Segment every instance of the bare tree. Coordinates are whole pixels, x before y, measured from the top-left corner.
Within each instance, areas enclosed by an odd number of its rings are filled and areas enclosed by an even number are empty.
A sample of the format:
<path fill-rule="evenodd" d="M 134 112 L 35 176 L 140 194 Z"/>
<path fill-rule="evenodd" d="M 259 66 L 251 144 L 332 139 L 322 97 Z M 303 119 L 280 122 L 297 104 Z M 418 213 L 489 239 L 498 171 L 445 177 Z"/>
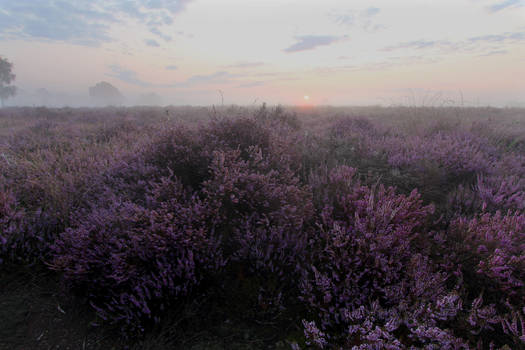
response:
<path fill-rule="evenodd" d="M 12 72 L 13 64 L 6 59 L 5 59 L 0 56 L 0 94 L 1 106 L 4 108 L 5 100 L 15 95 L 16 93 L 16 87 L 8 84 L 14 81 L 16 76 Z"/>

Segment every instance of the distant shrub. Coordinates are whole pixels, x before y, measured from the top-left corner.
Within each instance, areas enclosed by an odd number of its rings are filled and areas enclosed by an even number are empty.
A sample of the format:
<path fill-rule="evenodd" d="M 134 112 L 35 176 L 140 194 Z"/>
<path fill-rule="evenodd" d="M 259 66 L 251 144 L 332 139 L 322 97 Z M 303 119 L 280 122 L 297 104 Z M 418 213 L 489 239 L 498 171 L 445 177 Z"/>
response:
<path fill-rule="evenodd" d="M 432 162 L 445 170 L 447 174 L 458 176 L 462 175 L 480 173 L 486 173 L 491 167 L 492 156 L 495 152 L 495 150 L 482 142 L 481 140 L 468 133 L 464 133 L 457 131 L 447 133 L 437 132 L 428 137 L 424 137 L 418 135 L 402 137 L 394 137 L 386 140 L 382 146 L 387 153 L 390 164 L 400 167 L 405 166 L 414 166 L 424 170 L 427 163 Z"/>
<path fill-rule="evenodd" d="M 256 111 L 253 118 L 257 121 L 266 123 L 267 122 L 273 123 L 277 122 L 277 123 L 285 125 L 295 130 L 299 130 L 302 126 L 302 124 L 298 117 L 296 113 L 286 111 L 283 107 L 279 106 L 276 107 L 272 110 L 267 108 L 265 103 Z"/>

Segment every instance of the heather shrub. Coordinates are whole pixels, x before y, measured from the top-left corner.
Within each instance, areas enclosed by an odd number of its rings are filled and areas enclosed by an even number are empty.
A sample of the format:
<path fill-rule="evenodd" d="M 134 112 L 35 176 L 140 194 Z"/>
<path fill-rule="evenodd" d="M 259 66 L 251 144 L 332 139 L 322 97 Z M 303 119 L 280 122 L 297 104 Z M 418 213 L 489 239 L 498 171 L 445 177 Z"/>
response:
<path fill-rule="evenodd" d="M 428 217 L 433 211 L 432 206 L 423 206 L 416 191 L 407 196 L 396 194 L 393 188 L 386 188 L 382 185 L 372 188 L 360 184 L 355 178 L 355 170 L 344 166 L 333 169 L 324 184 L 322 192 L 326 198 L 331 198 L 319 214 L 318 231 L 312 246 L 311 267 L 305 271 L 301 284 L 302 298 L 317 316 L 323 332 L 329 332 L 334 336 L 349 326 L 346 314 L 376 301 L 381 307 L 390 308 L 400 304 L 408 307 L 433 301 L 444 292 L 443 282 L 445 276 L 433 270 L 430 264 L 423 256 L 416 254 L 417 248 L 418 231 L 424 228 Z M 334 338 L 335 344 L 343 340 Z"/>
<path fill-rule="evenodd" d="M 481 211 L 494 213 L 503 210 L 517 210 L 521 211 L 525 210 L 525 182 L 520 178 L 514 175 L 506 176 L 502 175 L 482 176 L 478 175 L 475 183 L 469 186 L 461 184 L 447 195 L 447 210 L 458 216 L 472 216 Z"/>
<path fill-rule="evenodd" d="M 240 150 L 242 159 L 247 160 L 250 156 L 249 149 L 254 146 L 258 147 L 270 166 L 277 170 L 288 168 L 295 172 L 299 171 L 301 167 L 301 158 L 299 145 L 301 140 L 300 134 L 286 123 L 279 119 L 271 118 L 257 118 L 253 119 L 249 118 L 228 119 L 224 118 L 212 120 L 210 124 L 202 130 L 203 136 L 207 144 L 208 150 Z"/>
<path fill-rule="evenodd" d="M 25 160 L 19 156 L 15 158 L 12 164 L 6 168 L 3 181 L 3 186 L 8 186 L 16 203 L 19 214 L 18 232 L 13 232 L 12 238 L 18 241 L 18 249 L 11 249 L 12 262 L 36 262 L 48 259 L 49 247 L 60 232 L 69 226 L 72 215 L 79 210 L 91 206 L 103 188 L 99 173 L 106 165 L 103 154 L 97 159 L 92 159 L 89 152 L 66 153 L 62 154 L 48 150 L 43 150 L 35 154 L 26 155 Z M 24 249 L 20 250 L 22 244 Z"/>
<path fill-rule="evenodd" d="M 242 152 L 240 156 L 244 159 L 248 159 L 249 156 L 248 149 L 253 146 L 259 147 L 266 157 L 270 151 L 271 131 L 253 119 L 249 118 L 228 119 L 227 118 L 213 120 L 203 131 L 209 143 L 213 145 L 215 149 L 238 149 Z"/>
<path fill-rule="evenodd" d="M 521 178 L 512 175 L 510 176 L 494 176 L 485 178 L 479 177 L 475 188 L 484 209 L 493 211 L 500 210 L 525 210 L 525 180 Z"/>
<path fill-rule="evenodd" d="M 164 178 L 161 182 L 151 187 L 146 208 L 128 201 L 121 201 L 117 198 L 111 198 L 113 203 L 108 207 L 95 209 L 76 227 L 68 228 L 54 244 L 53 268 L 61 271 L 75 292 L 86 297 L 102 319 L 117 324 L 129 334 L 134 331 L 142 332 L 148 324 L 159 321 L 162 314 L 175 300 L 188 294 L 201 280 L 206 273 L 219 268 L 223 263 L 213 230 L 208 223 L 214 212 L 206 204 L 184 189 L 176 178 Z"/>
<path fill-rule="evenodd" d="M 49 246 L 61 229 L 62 223 L 60 219 L 48 212 L 39 208 L 30 212 L 24 209 L 16 198 L 12 191 L 4 190 L 0 190 L 0 268 L 8 267 L 14 264 L 32 264 L 39 263 L 48 258 Z"/>
<path fill-rule="evenodd" d="M 329 141 L 330 155 L 341 160 L 348 160 L 352 162 L 357 162 L 366 157 L 372 156 L 376 157 L 380 155 L 377 151 L 376 143 L 383 138 L 386 132 L 379 129 L 369 120 L 364 118 L 346 118 L 335 121 L 328 131 L 328 137 Z"/>
<path fill-rule="evenodd" d="M 291 293 L 297 289 L 295 281 L 299 276 L 299 269 L 304 263 L 307 242 L 306 225 L 311 220 L 313 212 L 310 195 L 306 188 L 300 185 L 292 172 L 283 170 L 279 171 L 272 167 L 260 148 L 253 146 L 248 149 L 249 159 L 243 160 L 240 150 L 226 152 L 216 151 L 210 166 L 211 178 L 203 184 L 202 192 L 207 203 L 213 206 L 217 212 L 217 231 L 221 236 L 224 251 L 230 260 L 226 280 L 238 289 L 246 288 L 246 293 L 236 296 L 251 306 L 248 310 L 257 310 L 262 304 L 267 312 L 278 311 L 284 299 L 289 298 Z"/>
<path fill-rule="evenodd" d="M 283 107 L 279 106 L 276 107 L 272 110 L 267 108 L 266 103 L 262 103 L 264 104 L 255 112 L 254 117 L 256 121 L 265 123 L 270 122 L 274 124 L 279 124 L 284 125 L 294 130 L 298 130 L 302 128 L 302 124 L 295 112 L 290 112 L 286 111 Z"/>
<path fill-rule="evenodd" d="M 394 137 L 386 140 L 383 146 L 388 155 L 389 163 L 394 166 L 400 167 L 407 166 L 413 166 L 421 170 L 433 163 L 446 170 L 447 175 L 453 175 L 458 176 L 477 173 L 482 173 L 488 171 L 493 154 L 497 152 L 479 139 L 468 133 L 459 131 L 447 133 L 438 132 L 426 137 L 417 135 L 413 135 L 405 137 Z"/>
<path fill-rule="evenodd" d="M 468 344 L 469 348 L 492 349 L 519 348 L 523 347 L 523 328 L 520 324 L 521 309 L 524 302 L 523 275 L 523 215 L 509 212 L 505 215 L 499 212 L 493 213 L 486 212 L 470 218 L 460 217 L 452 220 L 447 230 L 435 233 L 430 240 L 434 247 L 427 252 L 431 257 L 435 267 L 448 276 L 446 287 L 457 292 L 463 306 L 459 308 L 456 315 L 444 324 Z M 513 324 L 510 328 L 506 324 Z"/>
<path fill-rule="evenodd" d="M 108 190 L 113 194 L 121 198 L 143 205 L 145 205 L 149 187 L 151 183 L 158 181 L 166 171 L 146 161 L 143 152 L 136 154 L 125 154 L 111 162 L 100 175 L 100 183 L 104 189 Z M 103 202 L 107 200 L 104 196 L 104 191 L 98 199 Z M 167 171 L 168 177 L 174 173 Z"/>
<path fill-rule="evenodd" d="M 247 160 L 250 156 L 250 148 L 254 146 L 258 147 L 265 158 L 271 161 L 271 165 L 276 168 L 289 167 L 296 171 L 300 168 L 300 157 L 293 146 L 295 138 L 291 130 L 279 123 L 267 124 L 248 118 L 228 119 L 224 118 L 212 120 L 208 125 L 202 125 L 195 129 L 191 129 L 179 126 L 158 135 L 145 151 L 145 162 L 157 167 L 166 174 L 169 168 L 186 185 L 192 186 L 195 190 L 199 189 L 201 184 L 208 179 L 210 175 L 208 167 L 213 157 L 213 152 L 218 150 L 229 151 L 239 150 L 241 159 Z"/>
<path fill-rule="evenodd" d="M 332 170 L 326 178 L 316 178 L 314 189 L 327 205 L 319 213 L 318 229 L 311 248 L 310 268 L 305 269 L 301 285 L 302 298 L 311 311 L 310 322 L 304 322 L 306 343 L 316 348 L 391 349 L 491 349 L 522 346 L 521 306 L 523 302 L 522 249 L 522 216 L 487 215 L 477 219 L 459 219 L 451 225 L 449 234 L 424 234 L 431 224 L 428 219 L 433 207 L 423 206 L 416 191 L 409 196 L 397 195 L 392 188 L 362 186 L 356 179 L 356 171 L 348 167 L 339 167 Z M 478 280 L 472 279 L 472 273 L 477 274 Z"/>
<path fill-rule="evenodd" d="M 522 209 L 523 185 L 520 179 L 523 175 L 525 167 L 522 158 L 518 154 L 502 153 L 487 139 L 461 125 L 443 121 L 427 122 L 421 121 L 419 126 L 409 133 L 398 127 L 380 128 L 367 119 L 343 119 L 336 122 L 330 129 L 329 137 L 330 141 L 328 155 L 335 160 L 335 164 L 348 164 L 358 168 L 360 174 L 372 175 L 371 179 L 379 177 L 383 183 L 395 186 L 402 193 L 408 194 L 412 189 L 417 188 L 425 201 L 434 203 L 439 213 L 450 219 L 458 212 L 470 215 L 483 208 L 493 211 L 500 209 Z M 334 163 L 325 162 L 331 167 Z"/>
<path fill-rule="evenodd" d="M 207 148 L 207 141 L 199 131 L 181 127 L 177 127 L 160 134 L 147 147 L 144 155 L 146 163 L 156 166 L 161 175 L 167 176 L 170 170 L 181 180 L 183 184 L 197 190 L 202 182 L 208 178 L 208 166 L 211 160 L 211 155 Z"/>
<path fill-rule="evenodd" d="M 18 251 L 25 243 L 25 237 L 21 234 L 22 228 L 22 221 L 23 213 L 17 210 L 15 198 L 12 193 L 4 189 L 0 189 L 0 268 L 4 264 L 6 260 L 11 260 L 19 255 L 14 251 Z"/>
<path fill-rule="evenodd" d="M 330 141 L 328 155 L 336 161 L 329 165 L 346 164 L 357 168 L 360 175 L 370 179 L 365 182 L 371 186 L 379 177 L 381 182 L 397 188 L 400 193 L 409 194 L 415 187 L 419 190 L 425 202 L 434 202 L 441 213 L 447 200 L 447 192 L 454 190 L 460 183 L 465 183 L 469 186 L 473 182 L 477 169 L 473 166 L 483 166 L 477 161 L 463 165 L 471 160 L 473 150 L 478 151 L 476 147 L 470 147 L 468 141 L 463 142 L 458 132 L 456 137 L 438 130 L 428 131 L 424 129 L 418 133 L 407 135 L 405 131 L 394 128 L 380 127 L 368 119 L 347 118 L 335 122 L 331 128 L 328 136 Z M 484 153 L 478 152 L 477 158 L 482 157 Z M 456 144 L 451 145 L 452 140 Z"/>
<path fill-rule="evenodd" d="M 525 215 L 509 212 L 505 215 L 500 212 L 494 214 L 484 213 L 470 219 L 464 218 L 459 218 L 451 222 L 448 235 L 450 236 L 447 247 L 458 255 L 456 259 L 464 261 L 463 266 L 467 269 L 466 273 L 475 274 L 474 279 L 469 287 L 478 290 L 480 285 L 486 291 L 485 296 L 490 296 L 500 303 L 507 299 L 514 301 L 515 306 L 524 302 L 525 284 Z"/>
<path fill-rule="evenodd" d="M 202 126 L 194 130 L 178 127 L 160 134 L 145 147 L 143 154 L 118 158 L 101 176 L 104 190 L 91 210 L 79 212 L 75 223 L 62 234 L 54 246 L 53 268 L 63 272 L 65 279 L 74 290 L 83 294 L 103 319 L 116 324 L 127 333 L 131 330 L 141 330 L 156 319 L 168 305 L 189 294 L 201 281 L 210 288 L 219 288 L 241 299 L 246 312 L 276 316 L 297 289 L 294 276 L 299 276 L 300 267 L 304 265 L 306 242 L 305 228 L 313 213 L 309 190 L 300 184 L 282 147 L 270 148 L 266 142 L 267 129 L 248 120 L 222 122 L 219 126 Z M 231 135 L 242 135 L 238 144 Z"/>

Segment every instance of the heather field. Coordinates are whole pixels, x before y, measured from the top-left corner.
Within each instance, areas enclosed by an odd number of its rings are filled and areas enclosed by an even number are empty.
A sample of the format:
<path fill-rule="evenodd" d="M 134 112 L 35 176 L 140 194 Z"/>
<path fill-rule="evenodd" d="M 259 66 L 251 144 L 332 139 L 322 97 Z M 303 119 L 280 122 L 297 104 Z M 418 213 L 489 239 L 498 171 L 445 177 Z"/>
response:
<path fill-rule="evenodd" d="M 231 107 L 106 108 L 92 109 L 0 108 L 0 349 L 492 349 L 525 349 L 525 110 L 508 108 L 426 107 L 295 108 Z"/>

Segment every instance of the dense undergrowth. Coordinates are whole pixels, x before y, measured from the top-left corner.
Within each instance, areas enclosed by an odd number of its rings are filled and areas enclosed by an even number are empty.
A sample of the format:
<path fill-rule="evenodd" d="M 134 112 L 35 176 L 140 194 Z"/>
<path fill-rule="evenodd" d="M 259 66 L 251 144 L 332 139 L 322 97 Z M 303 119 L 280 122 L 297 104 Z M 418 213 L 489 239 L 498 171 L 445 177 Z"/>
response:
<path fill-rule="evenodd" d="M 233 109 L 218 111 L 208 119 L 204 111 L 189 108 L 172 110 L 150 109 L 81 110 L 7 109 L 0 112 L 2 136 L 0 143 L 0 269 L 7 272 L 21 266 L 51 271 L 61 282 L 66 293 L 96 314 L 92 324 L 119 334 L 121 347 L 142 343 L 160 329 L 173 327 L 170 319 L 197 302 L 204 304 L 192 319 L 203 319 L 219 313 L 278 330 L 269 342 L 251 343 L 254 347 L 372 349 L 525 349 L 525 151 L 516 129 L 525 127 L 498 116 L 499 110 L 466 109 L 464 116 L 443 114 L 405 118 L 370 117 L 370 111 L 350 111 L 364 116 L 337 115 L 320 117 L 265 107 L 258 110 Z M 189 331 L 179 319 L 173 333 Z M 495 120 L 477 116 L 489 113 Z"/>

